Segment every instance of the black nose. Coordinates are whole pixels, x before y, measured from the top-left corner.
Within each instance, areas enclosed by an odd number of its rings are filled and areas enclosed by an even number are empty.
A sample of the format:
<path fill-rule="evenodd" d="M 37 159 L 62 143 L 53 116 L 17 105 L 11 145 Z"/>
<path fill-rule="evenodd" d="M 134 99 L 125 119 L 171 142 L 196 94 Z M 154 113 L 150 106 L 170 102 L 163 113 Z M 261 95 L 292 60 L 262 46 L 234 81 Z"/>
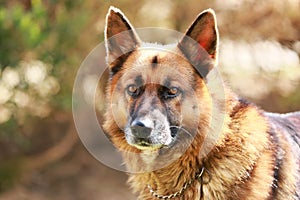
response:
<path fill-rule="evenodd" d="M 145 124 L 140 121 L 136 121 L 136 120 L 132 123 L 131 130 L 132 134 L 136 137 L 142 139 L 148 138 L 149 137 L 152 130 L 152 129 L 145 126 Z"/>
<path fill-rule="evenodd" d="M 146 127 L 145 124 L 138 120 L 134 120 L 131 125 L 131 126 L 135 126 Z"/>

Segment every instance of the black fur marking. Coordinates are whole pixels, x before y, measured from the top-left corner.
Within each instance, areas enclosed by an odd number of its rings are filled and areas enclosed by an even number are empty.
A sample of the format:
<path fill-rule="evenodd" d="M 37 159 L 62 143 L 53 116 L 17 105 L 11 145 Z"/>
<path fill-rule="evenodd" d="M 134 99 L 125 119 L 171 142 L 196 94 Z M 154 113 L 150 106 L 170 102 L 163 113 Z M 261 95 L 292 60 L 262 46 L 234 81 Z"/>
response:
<path fill-rule="evenodd" d="M 277 136 L 275 131 L 273 127 L 270 127 L 269 134 L 273 144 L 275 145 L 274 158 L 275 156 L 275 163 L 273 177 L 272 188 L 271 193 L 269 197 L 270 200 L 275 198 L 277 195 L 278 184 L 280 176 L 280 171 L 282 163 L 282 159 L 283 157 L 281 151 L 280 152 L 279 140 L 278 136 Z"/>
<path fill-rule="evenodd" d="M 164 82 L 163 85 L 163 87 L 168 88 L 172 87 L 171 86 L 171 81 L 169 77 L 167 77 Z"/>
<path fill-rule="evenodd" d="M 123 65 L 126 61 L 130 55 L 133 51 L 129 52 L 125 54 L 124 54 L 118 58 L 110 64 L 110 78 L 111 78 L 116 74 L 122 69 Z"/>
<path fill-rule="evenodd" d="M 152 68 L 156 68 L 157 64 L 158 64 L 158 57 L 156 56 L 154 56 L 151 63 Z"/>
<path fill-rule="evenodd" d="M 142 87 L 144 85 L 144 81 L 143 80 L 142 75 L 138 75 L 138 77 L 137 75 L 135 79 L 135 83 L 138 87 Z"/>
<path fill-rule="evenodd" d="M 244 109 L 248 107 L 250 104 L 249 102 L 241 98 L 238 99 L 239 102 L 232 110 L 230 114 L 231 119 L 232 118 L 235 118 L 236 114 L 244 111 Z"/>
<path fill-rule="evenodd" d="M 193 65 L 193 67 L 198 75 L 203 79 L 206 80 L 206 77 L 207 75 L 211 70 L 214 66 L 214 64 L 209 60 L 207 60 L 204 62 L 199 61 L 199 62 Z"/>
<path fill-rule="evenodd" d="M 135 101 L 137 100 L 133 101 L 130 107 L 129 112 L 131 120 L 134 121 L 132 120 L 136 118 L 135 114 L 136 114 L 135 110 L 137 109 L 135 109 L 137 101 Z"/>
<path fill-rule="evenodd" d="M 296 113 L 294 115 L 294 113 L 283 115 L 271 113 L 265 113 L 265 115 L 269 118 L 270 122 L 273 126 L 274 131 L 283 136 L 286 141 L 287 142 L 291 143 L 292 151 L 296 151 L 296 148 L 300 148 L 300 141 L 299 128 L 298 124 L 292 124 L 298 121 L 298 117 Z M 300 182 L 298 179 L 297 184 L 296 190 L 295 192 L 295 196 L 299 196 L 300 186 L 299 188 Z M 295 159 L 299 159 L 299 155 L 294 155 L 298 158 Z M 297 171 L 300 172 L 298 167 Z"/>
<path fill-rule="evenodd" d="M 269 115 L 270 119 L 285 129 L 282 130 L 287 130 L 287 131 L 293 140 L 298 146 L 300 149 L 300 137 L 297 132 L 297 127 L 293 124 L 291 123 L 289 119 L 285 118 L 284 116 L 278 115 Z"/>

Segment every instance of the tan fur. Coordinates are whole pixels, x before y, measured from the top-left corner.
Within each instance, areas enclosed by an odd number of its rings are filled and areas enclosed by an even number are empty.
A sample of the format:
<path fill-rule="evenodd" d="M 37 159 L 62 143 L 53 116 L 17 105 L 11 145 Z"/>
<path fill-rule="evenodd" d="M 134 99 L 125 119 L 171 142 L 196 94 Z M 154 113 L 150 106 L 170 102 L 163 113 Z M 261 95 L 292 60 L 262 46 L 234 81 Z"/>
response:
<path fill-rule="evenodd" d="M 195 71 L 184 57 L 185 55 L 174 46 L 169 48 L 174 52 L 160 51 L 153 48 L 145 49 L 143 45 L 138 42 L 134 45 L 127 41 L 126 46 L 136 46 L 134 51 L 123 61 L 121 69 L 112 76 L 107 90 L 109 110 L 107 110 L 104 128 L 115 146 L 122 152 L 128 171 L 141 172 L 129 174 L 129 183 L 133 191 L 137 193 L 140 200 L 153 200 L 158 199 L 151 194 L 148 185 L 160 195 L 169 195 L 180 191 L 186 183 L 192 180 L 192 184 L 178 197 L 172 198 L 189 200 L 198 199 L 213 200 L 218 199 L 222 200 L 229 199 L 239 200 L 296 199 L 299 181 L 299 146 L 289 137 L 294 131 L 284 130 L 284 125 L 279 126 L 276 120 L 282 120 L 291 123 L 289 119 L 279 116 L 272 117 L 254 105 L 241 100 L 227 88 L 223 89 L 225 93 L 224 99 L 220 99 L 220 105 L 224 102 L 224 109 L 221 105 L 218 112 L 224 115 L 218 125 L 212 123 L 214 101 L 215 95 L 209 91 L 206 80 L 199 76 L 195 76 Z M 142 70 L 141 78 L 147 83 L 159 83 L 172 73 L 174 84 L 179 84 L 185 90 L 194 89 L 194 94 L 187 95 L 180 103 L 176 100 L 172 101 L 169 106 L 180 111 L 182 119 L 181 124 L 185 127 L 196 127 L 198 131 L 183 155 L 171 154 L 163 159 L 171 160 L 170 164 L 159 169 L 151 170 L 158 164 L 155 160 L 160 150 L 152 149 L 145 151 L 128 144 L 121 128 L 126 126 L 129 116 L 128 110 L 133 100 L 123 95 L 122 87 L 129 84 Z M 200 44 L 205 43 L 204 47 L 215 64 L 217 60 L 217 48 L 214 41 L 218 39 L 217 29 L 209 29 L 215 27 L 214 15 L 209 14 L 211 10 L 207 13 L 203 12 L 202 22 L 191 27 L 187 33 L 191 32 L 190 36 L 196 38 Z M 107 19 L 118 21 L 118 26 L 108 25 L 113 30 L 107 33 L 120 32 L 119 27 L 124 27 L 117 16 L 123 15 L 119 10 L 112 8 Z M 197 173 L 201 172 L 201 167 L 205 168 L 202 178 L 202 182 L 198 180 L 194 180 Z M 159 62 L 155 68 L 150 66 L 154 55 Z M 204 142 L 210 142 L 214 145 L 212 149 L 206 149 Z M 109 64 L 112 72 L 117 63 L 114 62 Z M 220 123 L 222 127 L 220 133 L 216 128 Z M 197 61 L 192 55 L 189 59 Z M 137 37 L 133 30 L 133 38 Z M 133 42 L 139 41 L 138 37 Z M 108 53 L 112 55 L 109 48 Z M 178 114 L 175 110 L 174 115 Z"/>
<path fill-rule="evenodd" d="M 258 126 L 254 124 L 261 124 L 262 119 L 258 116 L 257 110 L 249 107 L 249 111 L 244 111 L 248 114 L 247 117 L 252 117 L 258 122 L 251 125 L 246 119 L 241 121 L 233 122 L 244 134 L 240 135 L 236 134 L 238 130 L 234 128 L 224 130 L 225 137 L 225 141 L 219 141 L 215 148 L 205 160 L 202 164 L 207 168 L 212 175 L 210 183 L 204 186 L 204 195 L 203 199 L 243 199 L 247 198 L 252 199 L 266 199 L 268 195 L 273 179 L 273 161 L 271 156 L 272 152 L 268 142 L 267 134 L 257 137 L 253 137 L 252 133 L 267 131 L 267 125 L 265 124 Z M 145 185 L 150 184 L 156 185 L 157 191 L 162 194 L 170 194 L 180 190 L 184 183 L 193 178 L 198 169 L 201 161 L 196 159 L 199 150 L 196 148 L 192 150 L 193 146 L 175 163 L 161 170 L 145 174 L 132 175 L 129 180 L 134 191 L 144 191 L 139 199 L 153 199 Z M 188 189 L 183 196 L 177 199 L 198 199 L 199 193 L 199 182 L 195 182 L 194 186 Z M 248 178 L 248 173 L 252 173 L 251 178 L 247 183 L 247 187 L 237 184 Z M 197 145 L 197 137 L 193 144 Z M 207 180 L 209 175 L 204 174 Z M 260 160 L 259 165 L 255 164 Z M 236 191 L 232 189 L 236 186 Z M 239 119 L 243 117 L 239 115 Z"/>

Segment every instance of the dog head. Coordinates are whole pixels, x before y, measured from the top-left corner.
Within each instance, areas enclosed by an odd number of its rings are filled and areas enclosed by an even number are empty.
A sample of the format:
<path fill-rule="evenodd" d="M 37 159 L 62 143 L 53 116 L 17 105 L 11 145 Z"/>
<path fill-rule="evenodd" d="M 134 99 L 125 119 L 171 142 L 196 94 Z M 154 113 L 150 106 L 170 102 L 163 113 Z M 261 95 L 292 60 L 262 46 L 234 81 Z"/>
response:
<path fill-rule="evenodd" d="M 106 21 L 105 35 L 106 39 L 107 61 L 110 72 L 110 78 L 107 90 L 108 107 L 104 129 L 119 148 L 130 147 L 140 150 L 155 150 L 171 146 L 184 137 L 192 138 L 200 131 L 208 126 L 211 110 L 211 98 L 205 84 L 206 76 L 217 62 L 218 42 L 218 33 L 214 11 L 210 9 L 201 13 L 192 24 L 184 36 L 177 44 L 169 45 L 150 44 L 142 42 L 134 29 L 122 12 L 115 8 L 110 8 Z"/>

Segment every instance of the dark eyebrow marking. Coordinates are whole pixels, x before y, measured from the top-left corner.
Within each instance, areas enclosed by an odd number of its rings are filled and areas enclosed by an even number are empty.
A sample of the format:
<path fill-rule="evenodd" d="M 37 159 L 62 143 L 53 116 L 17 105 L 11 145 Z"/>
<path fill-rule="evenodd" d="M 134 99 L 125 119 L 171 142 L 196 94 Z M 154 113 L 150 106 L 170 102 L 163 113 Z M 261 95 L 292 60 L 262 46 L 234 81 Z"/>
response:
<path fill-rule="evenodd" d="M 164 87 L 169 88 L 171 87 L 171 81 L 169 77 L 167 77 L 164 81 L 163 85 Z"/>
<path fill-rule="evenodd" d="M 143 80 L 142 75 L 137 75 L 139 76 L 136 76 L 135 80 L 135 84 L 138 86 L 143 86 L 144 85 L 144 81 Z"/>
<path fill-rule="evenodd" d="M 152 59 L 152 63 L 151 61 L 152 68 L 155 68 L 156 67 L 158 63 L 158 58 L 156 54 Z"/>

